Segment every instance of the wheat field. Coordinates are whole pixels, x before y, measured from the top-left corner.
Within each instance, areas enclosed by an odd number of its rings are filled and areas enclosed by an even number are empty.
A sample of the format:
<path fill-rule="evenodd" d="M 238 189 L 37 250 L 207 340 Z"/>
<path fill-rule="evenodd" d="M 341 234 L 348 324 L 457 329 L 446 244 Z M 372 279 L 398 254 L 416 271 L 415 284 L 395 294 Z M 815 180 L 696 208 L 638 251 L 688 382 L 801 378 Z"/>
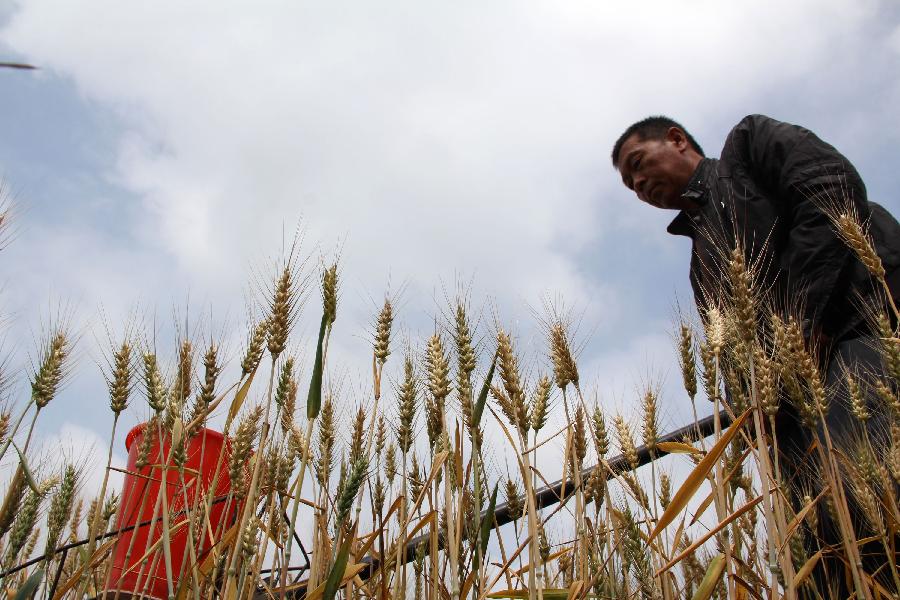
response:
<path fill-rule="evenodd" d="M 838 598 L 899 598 L 900 348 L 896 307 L 888 294 L 870 309 L 882 373 L 845 371 L 846 400 L 827 388 L 816 348 L 809 348 L 797 318 L 776 307 L 759 284 L 760 274 L 740 247 L 723 249 L 724 276 L 698 317 L 685 316 L 675 326 L 685 405 L 708 401 L 713 415 L 670 437 L 660 430 L 657 391 L 649 385 L 635 400 L 640 418 L 636 423 L 611 410 L 582 384 L 572 323 L 550 307 L 540 322 L 546 338 L 544 359 L 525 365 L 516 335 L 498 316 L 485 320 L 464 294 L 450 300 L 426 340 L 398 340 L 395 300 L 388 295 L 372 321 L 370 376 L 350 395 L 331 378 L 329 342 L 340 313 L 340 264 L 308 265 L 294 251 L 282 258 L 267 287 L 262 318 L 248 324 L 237 377 L 226 381 L 220 341 L 185 338 L 172 350 L 172 365 L 133 327 L 107 349 L 105 377 L 109 394 L 109 461 L 117 431 L 138 425 L 119 420 L 128 406 L 146 416 L 130 436 L 129 461 L 123 489 L 111 489 L 108 461 L 100 491 L 84 496 L 82 467 L 72 462 L 36 465 L 31 446 L 35 423 L 44 409 L 54 409 L 78 340 L 64 321 L 46 330 L 31 380 L 31 397 L 10 400 L 0 414 L 0 458 L 11 464 L 0 510 L 0 584 L 10 598 L 307 598 L 410 598 L 414 600 L 612 598 Z M 837 214 L 834 225 L 884 288 L 884 271 L 862 224 L 851 215 Z M 810 440 L 801 459 L 780 452 L 777 421 L 789 406 Z M 317 337 L 300 353 L 291 335 L 301 310 L 321 313 Z M 823 422 L 839 401 L 852 418 L 854 435 L 836 440 Z M 499 454 L 510 460 L 507 473 L 497 467 Z"/>

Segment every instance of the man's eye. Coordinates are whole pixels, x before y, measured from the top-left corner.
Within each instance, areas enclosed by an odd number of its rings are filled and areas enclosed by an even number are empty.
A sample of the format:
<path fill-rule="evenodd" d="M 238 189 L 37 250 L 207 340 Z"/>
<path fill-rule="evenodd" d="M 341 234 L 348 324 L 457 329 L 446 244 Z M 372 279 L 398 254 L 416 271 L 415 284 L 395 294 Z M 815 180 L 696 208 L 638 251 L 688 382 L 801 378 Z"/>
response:
<path fill-rule="evenodd" d="M 641 161 L 641 160 L 642 159 L 638 158 L 636 159 L 635 159 L 632 165 L 632 168 L 633 170 L 639 168 Z"/>

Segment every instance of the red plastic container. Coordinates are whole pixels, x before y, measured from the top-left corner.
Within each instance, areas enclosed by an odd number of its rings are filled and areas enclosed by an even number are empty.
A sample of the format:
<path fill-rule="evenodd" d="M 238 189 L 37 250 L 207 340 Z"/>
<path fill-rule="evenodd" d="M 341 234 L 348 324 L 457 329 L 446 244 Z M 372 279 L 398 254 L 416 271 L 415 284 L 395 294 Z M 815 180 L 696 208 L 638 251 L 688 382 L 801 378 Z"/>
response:
<path fill-rule="evenodd" d="M 151 553 L 147 564 L 142 568 L 140 562 L 150 547 L 162 537 L 162 502 L 159 493 L 160 487 L 164 482 L 169 513 L 170 542 L 173 583 L 177 588 L 179 573 L 191 570 L 191 558 L 187 548 L 189 509 L 194 508 L 199 486 L 201 495 L 196 502 L 201 503 L 211 487 L 223 442 L 223 434 L 209 429 L 201 429 L 188 443 L 183 486 L 179 472 L 169 457 L 172 438 L 164 434 L 162 452 L 159 446 L 158 432 L 154 426 L 149 433 L 153 435 L 147 464 L 138 470 L 136 463 L 145 432 L 146 423 L 134 427 L 127 436 L 128 466 L 120 496 L 120 505 L 117 516 L 116 529 L 149 522 L 156 515 L 155 521 L 122 533 L 113 550 L 112 565 L 105 589 L 140 594 L 143 589 L 145 597 L 164 599 L 168 597 L 166 566 L 160 542 L 158 552 Z M 238 518 L 241 507 L 233 498 L 226 508 L 226 500 L 231 484 L 228 473 L 230 447 L 228 443 L 219 471 L 213 503 L 209 517 L 216 536 L 222 536 Z M 202 561 L 213 545 L 208 528 L 204 527 L 200 539 L 195 541 L 197 561 Z M 161 468 L 168 461 L 169 469 Z"/>

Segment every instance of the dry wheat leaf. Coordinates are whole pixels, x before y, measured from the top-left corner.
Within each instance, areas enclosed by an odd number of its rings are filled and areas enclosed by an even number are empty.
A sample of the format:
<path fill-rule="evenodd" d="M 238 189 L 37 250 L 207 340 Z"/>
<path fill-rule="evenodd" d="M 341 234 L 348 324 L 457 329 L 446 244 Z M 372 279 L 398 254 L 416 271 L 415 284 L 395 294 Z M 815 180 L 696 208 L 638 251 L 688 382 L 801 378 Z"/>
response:
<path fill-rule="evenodd" d="M 491 593 L 486 596 L 488 598 L 499 598 L 520 599 L 529 597 L 529 590 L 525 589 L 515 589 L 511 590 L 503 590 Z M 562 588 L 546 588 L 542 590 L 543 599 L 548 600 L 565 600 L 569 598 L 570 589 Z"/>
<path fill-rule="evenodd" d="M 233 400 L 229 409 L 226 422 L 229 423 L 237 416 L 247 396 L 259 364 L 259 362 L 250 373 L 244 384 L 240 387 Z"/>
<path fill-rule="evenodd" d="M 703 451 L 693 446 L 693 445 L 682 442 L 661 442 L 656 445 L 663 452 L 671 454 L 703 454 Z"/>
<path fill-rule="evenodd" d="M 199 565 L 199 572 L 205 577 L 209 575 L 212 570 L 215 563 L 219 556 L 219 551 L 229 546 L 236 537 L 239 527 L 236 523 L 223 535 L 221 540 L 211 548 L 207 555 Z"/>
<path fill-rule="evenodd" d="M 784 540 L 778 550 L 779 554 L 783 551 L 785 546 L 790 540 L 795 530 L 810 511 L 828 491 L 830 489 L 827 484 L 819 495 L 804 506 L 794 517 L 788 525 L 784 534 Z"/>
<path fill-rule="evenodd" d="M 673 497 L 669 506 L 660 517 L 658 523 L 649 537 L 653 540 L 683 510 L 699 488 L 717 461 L 727 448 L 730 442 L 740 429 L 750 413 L 750 408 L 736 419 L 693 470 Z"/>
<path fill-rule="evenodd" d="M 560 557 L 572 551 L 574 547 L 568 547 L 550 554 L 544 562 L 547 563 Z M 526 573 L 530 570 L 531 566 L 529 563 L 517 570 L 510 573 L 515 576 L 520 576 Z"/>
<path fill-rule="evenodd" d="M 712 503 L 715 497 L 715 490 L 713 490 L 700 504 L 696 510 L 688 526 L 693 526 L 699 520 L 709 507 Z"/>
<path fill-rule="evenodd" d="M 569 593 L 568 598 L 576 599 L 581 597 L 584 590 L 584 582 L 581 580 L 577 580 L 572 582 L 568 589 Z"/>
<path fill-rule="evenodd" d="M 369 566 L 364 563 L 356 563 L 358 564 L 348 565 L 345 570 L 343 575 L 338 584 L 338 588 L 342 586 L 350 580 L 357 576 L 363 570 Z M 319 600 L 325 590 L 326 582 L 323 582 L 306 596 L 305 600 Z M 299 585 L 295 587 L 300 587 Z"/>
<path fill-rule="evenodd" d="M 657 571 L 657 575 L 669 569 L 689 554 L 702 545 L 713 536 L 742 515 L 756 506 L 762 501 L 763 496 L 761 495 L 748 502 L 721 521 L 714 527 L 678 555 Z"/>
<path fill-rule="evenodd" d="M 801 586 L 809 576 L 817 563 L 823 554 L 823 550 L 820 550 L 807 560 L 804 564 L 797 572 L 791 584 L 795 590 Z"/>
<path fill-rule="evenodd" d="M 58 588 L 56 593 L 53 597 L 53 600 L 59 600 L 80 581 L 86 568 L 94 568 L 100 562 L 116 543 L 117 539 L 113 537 L 97 549 L 92 556 L 89 561 L 82 563 L 67 581 Z"/>
<path fill-rule="evenodd" d="M 161 535 L 150 547 L 141 558 L 140 558 L 130 567 L 123 572 L 124 575 L 130 572 L 136 567 L 145 561 L 161 547 L 165 538 Z M 171 527 L 169 533 L 170 538 L 187 523 L 187 520 L 183 520 Z"/>
<path fill-rule="evenodd" d="M 764 600 L 762 596 L 743 578 L 736 574 L 732 574 L 731 578 L 737 585 L 736 592 L 743 591 L 744 597 L 751 596 L 757 600 Z"/>

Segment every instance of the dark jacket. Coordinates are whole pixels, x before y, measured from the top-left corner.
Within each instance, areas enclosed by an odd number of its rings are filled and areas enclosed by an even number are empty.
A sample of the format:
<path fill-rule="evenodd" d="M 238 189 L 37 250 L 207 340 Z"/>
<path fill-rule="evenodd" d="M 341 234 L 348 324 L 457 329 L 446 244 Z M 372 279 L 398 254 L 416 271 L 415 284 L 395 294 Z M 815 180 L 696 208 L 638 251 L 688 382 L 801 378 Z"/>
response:
<path fill-rule="evenodd" d="M 701 205 L 697 210 L 680 212 L 668 228 L 669 233 L 689 236 L 693 241 L 690 277 L 698 308 L 705 308 L 707 294 L 716 295 L 724 274 L 721 248 L 732 249 L 738 240 L 759 274 L 756 288 L 769 294 L 776 305 L 800 314 L 807 337 L 814 333 L 832 340 L 858 335 L 866 323 L 860 299 L 871 301 L 878 292 L 866 269 L 837 234 L 822 206 L 843 210 L 854 209 L 868 229 L 894 288 L 892 295 L 897 298 L 900 285 L 900 225 L 884 208 L 867 200 L 865 186 L 854 166 L 842 155 L 807 129 L 759 115 L 744 118 L 728 135 L 719 160 L 703 158 L 684 194 Z"/>

